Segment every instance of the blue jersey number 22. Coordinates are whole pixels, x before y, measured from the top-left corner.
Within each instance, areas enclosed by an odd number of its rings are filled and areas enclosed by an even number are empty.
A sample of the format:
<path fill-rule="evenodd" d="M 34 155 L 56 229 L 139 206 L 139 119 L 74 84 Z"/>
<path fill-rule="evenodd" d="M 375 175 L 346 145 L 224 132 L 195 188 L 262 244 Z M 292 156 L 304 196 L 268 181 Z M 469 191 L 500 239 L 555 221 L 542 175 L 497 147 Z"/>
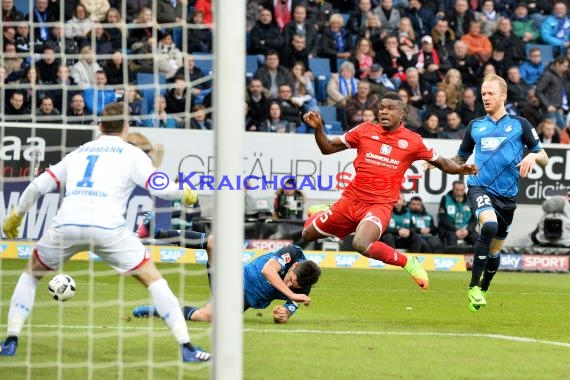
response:
<path fill-rule="evenodd" d="M 91 180 L 91 178 L 95 164 L 99 157 L 98 155 L 91 155 L 87 156 L 88 163 L 82 179 L 81 180 L 77 182 L 77 187 L 84 187 L 89 188 L 93 187 L 93 183 Z"/>

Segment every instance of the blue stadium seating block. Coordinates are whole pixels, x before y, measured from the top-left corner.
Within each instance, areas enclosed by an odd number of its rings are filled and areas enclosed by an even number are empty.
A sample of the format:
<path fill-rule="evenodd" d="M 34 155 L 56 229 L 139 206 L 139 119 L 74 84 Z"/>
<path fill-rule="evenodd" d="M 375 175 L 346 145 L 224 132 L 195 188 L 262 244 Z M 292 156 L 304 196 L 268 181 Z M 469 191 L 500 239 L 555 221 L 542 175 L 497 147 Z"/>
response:
<path fill-rule="evenodd" d="M 213 68 L 213 57 L 211 54 L 207 53 L 208 54 L 200 53 L 192 53 L 195 58 L 196 66 L 200 68 L 206 76 L 212 74 Z"/>
<path fill-rule="evenodd" d="M 325 124 L 325 131 L 327 135 L 342 135 L 344 134 L 344 130 L 343 130 L 340 122 L 336 121 L 333 122 Z"/>
<path fill-rule="evenodd" d="M 324 76 L 329 76 L 331 72 L 330 65 L 330 60 L 327 58 L 310 58 L 309 61 L 309 65 L 310 69 L 314 75 L 315 77 L 323 75 Z"/>
<path fill-rule="evenodd" d="M 330 123 L 338 121 L 337 114 L 337 110 L 335 106 L 320 106 L 320 113 L 325 123 Z"/>
<path fill-rule="evenodd" d="M 299 134 L 303 134 L 307 133 L 307 126 L 303 123 L 301 123 L 296 129 L 296 133 Z"/>
<path fill-rule="evenodd" d="M 330 74 L 326 74 L 328 75 L 319 75 L 314 78 L 316 78 L 315 89 L 315 95 L 318 102 L 324 102 L 326 101 L 328 96 L 327 93 L 327 85 L 330 78 Z"/>
<path fill-rule="evenodd" d="M 553 46 L 544 44 L 537 44 L 527 43 L 526 46 L 526 53 L 528 57 L 529 52 L 532 48 L 536 48 L 540 49 L 541 53 L 541 61 L 546 65 L 547 65 L 554 60 L 554 50 Z"/>
<path fill-rule="evenodd" d="M 249 78 L 253 78 L 254 75 L 258 68 L 258 60 L 257 55 L 247 55 L 246 58 L 246 77 Z"/>

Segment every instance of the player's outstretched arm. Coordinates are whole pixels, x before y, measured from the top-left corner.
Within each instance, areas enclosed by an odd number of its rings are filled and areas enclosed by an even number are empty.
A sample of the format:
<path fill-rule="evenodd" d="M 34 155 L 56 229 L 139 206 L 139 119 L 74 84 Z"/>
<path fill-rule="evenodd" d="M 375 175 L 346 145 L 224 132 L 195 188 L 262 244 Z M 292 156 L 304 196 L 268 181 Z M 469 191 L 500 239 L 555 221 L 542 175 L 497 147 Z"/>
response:
<path fill-rule="evenodd" d="M 303 115 L 303 119 L 304 123 L 315 130 L 314 135 L 318 146 L 321 152 L 326 155 L 338 152 L 347 149 L 347 147 L 338 136 L 330 140 L 325 133 L 323 124 L 321 116 L 318 112 L 311 111 Z"/>
<path fill-rule="evenodd" d="M 53 174 L 50 174 L 46 171 L 33 180 L 24 191 L 17 204 L 12 210 L 9 216 L 4 221 L 2 228 L 6 237 L 11 239 L 16 238 L 19 234 L 19 228 L 25 214 L 39 198 L 41 196 L 50 191 L 57 189 L 58 183 Z"/>
<path fill-rule="evenodd" d="M 545 167 L 549 162 L 549 158 L 547 154 L 544 149 L 542 149 L 535 153 L 530 153 L 526 155 L 523 159 L 517 166 L 519 169 L 521 177 L 525 177 L 533 170 L 535 163 L 542 167 Z"/>
<path fill-rule="evenodd" d="M 307 306 L 311 305 L 310 304 L 311 300 L 307 295 L 294 293 L 281 278 L 278 273 L 282 270 L 280 263 L 276 260 L 272 258 L 265 264 L 261 271 L 261 273 L 268 282 L 276 289 L 280 292 L 288 299 L 296 302 L 303 303 Z"/>
<path fill-rule="evenodd" d="M 456 174 L 465 175 L 472 174 L 477 175 L 478 169 L 476 165 L 472 164 L 465 164 L 458 165 L 454 160 L 448 159 L 440 156 L 435 160 L 430 162 L 430 163 L 444 172 L 451 174 Z"/>

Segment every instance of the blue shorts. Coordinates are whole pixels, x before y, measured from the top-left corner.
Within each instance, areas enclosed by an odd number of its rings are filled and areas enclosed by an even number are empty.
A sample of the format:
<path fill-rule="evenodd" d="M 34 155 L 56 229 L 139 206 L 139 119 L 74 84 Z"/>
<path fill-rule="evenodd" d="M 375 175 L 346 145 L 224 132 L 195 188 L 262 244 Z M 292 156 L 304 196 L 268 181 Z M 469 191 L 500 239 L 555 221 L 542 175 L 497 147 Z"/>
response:
<path fill-rule="evenodd" d="M 496 214 L 498 225 L 498 231 L 496 237 L 498 239 L 504 240 L 507 236 L 513 219 L 515 210 L 517 206 L 515 197 L 505 197 L 496 195 L 491 193 L 484 188 L 474 186 L 476 187 L 469 187 L 467 194 L 468 199 L 471 210 L 478 217 L 481 212 L 487 210 L 493 210 Z"/>

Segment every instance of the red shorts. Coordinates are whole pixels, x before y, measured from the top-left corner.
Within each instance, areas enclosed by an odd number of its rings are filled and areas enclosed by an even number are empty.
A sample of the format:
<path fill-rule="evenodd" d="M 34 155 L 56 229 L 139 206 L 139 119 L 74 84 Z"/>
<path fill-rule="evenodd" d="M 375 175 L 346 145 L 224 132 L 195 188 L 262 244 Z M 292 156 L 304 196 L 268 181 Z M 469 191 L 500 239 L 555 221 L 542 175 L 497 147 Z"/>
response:
<path fill-rule="evenodd" d="M 321 211 L 314 214 L 306 221 L 305 228 L 312 223 L 318 232 L 324 235 L 331 236 L 335 236 L 341 239 L 354 232 L 360 223 L 364 220 L 368 220 L 378 225 L 381 230 L 379 238 L 383 231 L 388 227 L 392 212 L 393 203 L 379 204 L 368 204 L 355 199 L 342 197 L 334 203 L 328 211 Z"/>

